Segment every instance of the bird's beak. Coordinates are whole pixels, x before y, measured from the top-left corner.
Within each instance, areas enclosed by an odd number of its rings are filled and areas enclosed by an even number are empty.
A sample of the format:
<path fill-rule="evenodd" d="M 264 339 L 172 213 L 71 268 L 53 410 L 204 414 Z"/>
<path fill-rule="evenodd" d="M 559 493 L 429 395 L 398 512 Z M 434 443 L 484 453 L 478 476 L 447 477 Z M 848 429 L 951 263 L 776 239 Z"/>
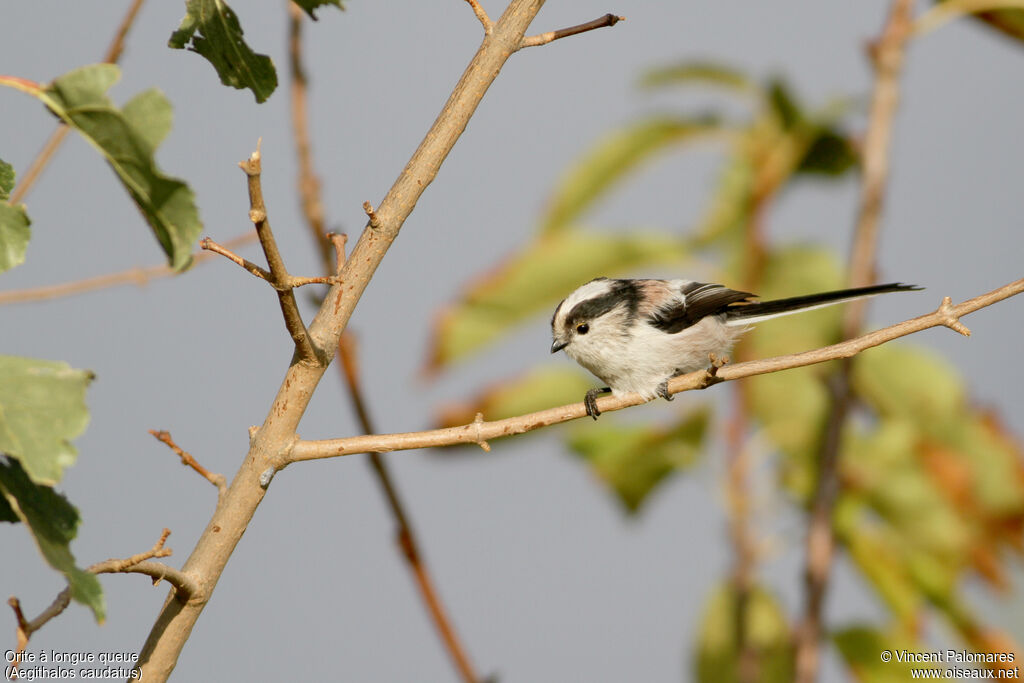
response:
<path fill-rule="evenodd" d="M 562 350 L 568 345 L 568 342 L 562 341 L 554 340 L 551 346 L 551 352 L 552 354 Z"/>

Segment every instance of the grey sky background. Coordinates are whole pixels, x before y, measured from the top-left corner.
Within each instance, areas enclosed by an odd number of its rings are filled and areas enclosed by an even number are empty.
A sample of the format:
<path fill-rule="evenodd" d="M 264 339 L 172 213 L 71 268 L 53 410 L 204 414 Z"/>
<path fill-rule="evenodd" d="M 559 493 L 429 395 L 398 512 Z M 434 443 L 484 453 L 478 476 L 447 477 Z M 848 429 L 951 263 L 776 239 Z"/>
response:
<path fill-rule="evenodd" d="M 354 316 L 369 404 L 381 431 L 426 429 L 437 406 L 548 358 L 548 321 L 541 315 L 504 343 L 429 383 L 419 377 L 431 320 L 461 286 L 527 240 L 558 176 L 600 134 L 645 112 L 680 108 L 697 100 L 680 94 L 644 95 L 634 85 L 643 69 L 694 57 L 722 61 L 761 77 L 783 73 L 803 101 L 815 106 L 836 95 L 867 94 L 871 76 L 862 48 L 881 26 L 888 2 L 577 2 L 545 6 L 531 32 L 560 28 L 615 11 L 625 23 L 513 55 L 385 260 Z M 660 489 L 639 516 L 631 520 L 551 432 L 449 460 L 414 451 L 388 455 L 441 593 L 479 671 L 509 681 L 688 681 L 691 652 L 708 592 L 729 568 L 716 454 Z M 232 476 L 247 449 L 247 426 L 262 422 L 292 353 L 271 289 L 223 260 L 200 266 L 178 279 L 0 310 L 1 353 L 63 360 L 98 374 L 88 396 L 93 418 L 61 487 L 83 516 L 74 551 L 81 565 L 147 550 L 167 526 L 176 566 L 184 561 L 212 512 L 216 492 L 145 431 L 163 427 L 210 469 Z M 455 681 L 393 540 L 393 526 L 362 456 L 292 466 L 278 475 L 180 658 L 174 680 Z M 927 293 L 879 299 L 872 306 L 871 321 L 882 325 L 931 310 L 945 294 L 961 301 L 1022 276 L 1021 181 L 1024 53 L 1019 46 L 971 23 L 957 23 L 919 41 L 908 54 L 882 238 L 881 278 L 926 285 Z M 322 8 L 320 22 L 306 27 L 315 154 L 331 225 L 357 235 L 365 222 L 360 203 L 380 201 L 429 126 L 480 42 L 480 25 L 462 0 L 404 3 L 351 1 L 345 14 Z M 299 216 L 287 93 L 286 4 L 234 0 L 250 46 L 274 57 L 282 84 L 267 104 L 255 106 L 250 93 L 223 88 L 205 59 L 164 46 L 185 12 L 182 2 L 148 2 L 129 37 L 115 103 L 155 85 L 175 104 L 174 129 L 157 156 L 165 172 L 186 179 L 196 192 L 207 235 L 222 242 L 250 228 L 244 176 L 235 166 L 263 137 L 264 189 L 272 223 L 291 272 L 313 274 L 318 264 Z M 80 139 L 70 139 L 27 200 L 33 231 L 26 264 L 0 277 L 2 290 L 55 283 L 160 262 L 161 255 L 146 226 L 101 158 Z M 43 81 L 100 58 L 128 2 L 5 0 L 0 7 L 0 72 Z M 973 401 L 997 409 L 1017 434 L 1024 434 L 1024 376 L 1018 360 L 1024 301 L 1010 300 L 965 319 L 971 339 L 934 329 L 911 340 L 936 350 L 970 379 Z M 594 226 L 643 225 L 687 229 L 703 208 L 720 156 L 709 147 L 656 163 L 587 216 Z M 29 649 L 137 652 L 167 593 L 139 576 L 105 576 L 108 622 L 101 627 L 77 604 L 35 636 Z M 833 185 L 804 183 L 785 195 L 767 218 L 771 238 L 847 247 L 858 187 L 850 181 Z M 766 466 L 756 508 L 773 545 L 761 572 L 793 615 L 800 606 L 799 575 L 803 527 L 771 487 Z M 18 594 L 28 613 L 37 614 L 62 588 L 22 528 L 4 528 L 0 594 Z M 54 125 L 37 101 L 8 89 L 0 93 L 0 156 L 23 172 Z M 299 432 L 308 439 L 355 433 L 345 394 L 332 371 L 321 385 Z M 843 560 L 827 605 L 830 625 L 881 616 L 882 607 Z M 1021 597 L 994 600 L 980 593 L 980 611 L 1024 639 Z M 0 650 L 13 645 L 13 619 L 0 617 Z M 828 654 L 825 681 L 845 680 L 834 654 Z M 941 643 L 946 628 L 938 621 L 928 631 Z M 496 19 L 505 3 L 482 3 Z M 687 396 L 674 407 L 711 399 Z"/>

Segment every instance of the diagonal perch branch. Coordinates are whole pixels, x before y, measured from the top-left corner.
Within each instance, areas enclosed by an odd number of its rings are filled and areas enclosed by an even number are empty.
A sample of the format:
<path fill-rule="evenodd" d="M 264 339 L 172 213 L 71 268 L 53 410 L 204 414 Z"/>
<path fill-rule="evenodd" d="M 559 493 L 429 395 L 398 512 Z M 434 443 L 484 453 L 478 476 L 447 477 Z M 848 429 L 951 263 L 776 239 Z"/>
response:
<path fill-rule="evenodd" d="M 936 311 L 836 344 L 818 349 L 789 355 L 722 366 L 713 371 L 703 370 L 676 377 L 668 383 L 669 394 L 703 388 L 708 385 L 709 375 L 718 381 L 727 381 L 849 357 L 892 340 L 933 327 L 945 326 L 955 330 L 961 317 L 1020 293 L 1024 291 L 1024 278 L 954 306 L 945 301 Z M 488 422 L 475 421 L 463 426 L 418 432 L 360 436 L 318 441 L 297 441 L 289 453 L 282 454 L 275 466 L 280 469 L 293 462 L 333 457 L 365 452 L 385 452 L 481 442 L 522 433 L 586 416 L 584 403 L 576 403 L 520 416 Z M 601 412 L 613 411 L 647 402 L 636 393 L 599 399 Z"/>

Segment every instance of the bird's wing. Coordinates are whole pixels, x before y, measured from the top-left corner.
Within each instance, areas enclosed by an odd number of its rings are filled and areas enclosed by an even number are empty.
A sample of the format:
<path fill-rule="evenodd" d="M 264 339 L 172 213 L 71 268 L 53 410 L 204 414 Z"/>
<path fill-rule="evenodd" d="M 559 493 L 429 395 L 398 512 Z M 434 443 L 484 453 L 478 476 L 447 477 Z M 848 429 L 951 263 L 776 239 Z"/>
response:
<path fill-rule="evenodd" d="M 671 334 L 679 332 L 695 324 L 705 317 L 722 313 L 731 306 L 747 302 L 757 297 L 751 293 L 733 290 L 719 284 L 688 282 L 679 286 L 671 299 L 650 314 L 648 323 L 661 331 Z"/>

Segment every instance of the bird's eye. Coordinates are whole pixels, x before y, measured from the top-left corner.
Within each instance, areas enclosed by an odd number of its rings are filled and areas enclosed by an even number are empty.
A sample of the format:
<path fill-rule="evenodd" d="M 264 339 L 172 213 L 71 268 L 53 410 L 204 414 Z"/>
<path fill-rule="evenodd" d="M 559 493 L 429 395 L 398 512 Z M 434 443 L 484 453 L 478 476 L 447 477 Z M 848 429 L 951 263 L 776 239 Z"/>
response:
<path fill-rule="evenodd" d="M 583 323 L 576 326 L 576 330 L 578 334 L 583 335 L 587 334 L 589 331 L 589 324 Z"/>

